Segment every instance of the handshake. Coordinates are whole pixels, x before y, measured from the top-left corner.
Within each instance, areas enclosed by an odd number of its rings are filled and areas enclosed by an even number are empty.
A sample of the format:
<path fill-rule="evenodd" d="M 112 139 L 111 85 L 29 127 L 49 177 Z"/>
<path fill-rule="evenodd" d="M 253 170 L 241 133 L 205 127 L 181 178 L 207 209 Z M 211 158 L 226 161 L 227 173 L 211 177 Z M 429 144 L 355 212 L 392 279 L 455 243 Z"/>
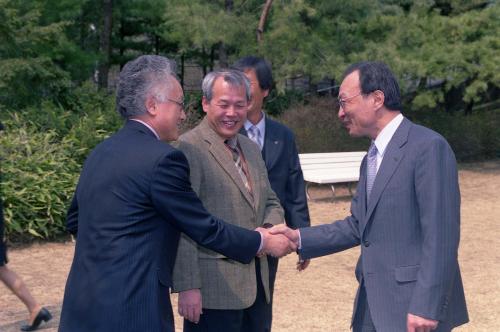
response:
<path fill-rule="evenodd" d="M 282 257 L 288 254 L 297 250 L 299 246 L 299 231 L 288 228 L 285 224 L 280 224 L 269 228 L 259 227 L 255 230 L 262 234 L 263 244 L 261 249 L 258 254 L 259 257 L 265 254 L 275 257 Z"/>

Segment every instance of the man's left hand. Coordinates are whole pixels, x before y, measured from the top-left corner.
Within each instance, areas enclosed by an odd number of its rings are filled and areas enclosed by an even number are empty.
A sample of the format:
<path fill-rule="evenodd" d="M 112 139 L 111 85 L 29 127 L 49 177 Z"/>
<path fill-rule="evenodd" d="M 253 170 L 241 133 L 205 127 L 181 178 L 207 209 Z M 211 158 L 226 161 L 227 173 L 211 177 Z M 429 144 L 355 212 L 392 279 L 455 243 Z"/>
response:
<path fill-rule="evenodd" d="M 407 332 L 429 332 L 435 330 L 437 327 L 439 322 L 437 320 L 433 320 L 425 318 L 408 313 L 407 318 Z"/>
<path fill-rule="evenodd" d="M 296 267 L 299 272 L 304 270 L 309 266 L 310 260 L 311 259 L 308 259 L 304 260 L 299 260 Z"/>

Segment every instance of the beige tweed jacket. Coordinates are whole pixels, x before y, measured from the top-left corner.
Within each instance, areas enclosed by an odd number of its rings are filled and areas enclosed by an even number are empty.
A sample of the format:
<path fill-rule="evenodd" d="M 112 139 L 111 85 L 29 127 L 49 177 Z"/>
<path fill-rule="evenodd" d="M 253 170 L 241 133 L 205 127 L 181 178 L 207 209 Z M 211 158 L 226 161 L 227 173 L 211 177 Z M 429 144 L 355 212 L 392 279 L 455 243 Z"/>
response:
<path fill-rule="evenodd" d="M 194 191 L 198 194 L 206 209 L 215 216 L 229 223 L 253 230 L 265 223 L 277 224 L 284 222 L 283 211 L 276 195 L 272 190 L 268 180 L 266 168 L 257 145 L 245 136 L 238 134 L 237 138 L 248 166 L 253 194 L 253 199 L 245 187 L 232 158 L 231 152 L 225 147 L 223 139 L 211 128 L 205 118 L 198 126 L 180 137 L 177 147 L 185 153 L 190 166 L 190 177 Z M 183 234 L 180 240 L 173 276 L 173 291 L 178 292 L 191 289 L 200 288 L 202 295 L 202 307 L 209 309 L 231 309 L 235 310 L 247 308 L 254 303 L 257 291 L 255 260 L 248 264 L 242 264 L 217 253 L 199 246 Z M 268 264 L 265 256 L 260 259 L 261 274 L 267 301 L 270 301 Z"/>

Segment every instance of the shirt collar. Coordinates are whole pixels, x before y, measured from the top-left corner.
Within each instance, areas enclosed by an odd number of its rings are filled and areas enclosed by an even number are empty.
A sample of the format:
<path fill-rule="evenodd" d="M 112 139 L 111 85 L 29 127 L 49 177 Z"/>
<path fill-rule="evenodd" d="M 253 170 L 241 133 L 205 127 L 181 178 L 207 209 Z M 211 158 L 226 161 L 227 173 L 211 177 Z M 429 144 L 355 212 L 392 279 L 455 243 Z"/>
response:
<path fill-rule="evenodd" d="M 158 140 L 160 140 L 160 138 L 156 131 L 148 124 L 145 122 L 141 120 L 133 118 L 130 119 L 130 120 L 138 122 L 142 124 L 148 128 L 150 130 L 151 130 Z"/>
<path fill-rule="evenodd" d="M 377 148 L 379 156 L 383 156 L 388 145 L 394 134 L 403 120 L 404 118 L 402 114 L 399 114 L 389 122 L 382 130 L 376 138 L 374 142 Z"/>
<path fill-rule="evenodd" d="M 256 124 L 255 125 L 259 130 L 261 134 L 261 137 L 265 137 L 265 117 L 266 117 L 264 112 L 262 112 L 262 117 L 258 123 Z M 254 124 L 247 119 L 244 124 L 244 127 L 247 132 L 248 132 L 249 128 L 253 126 L 254 126 Z"/>

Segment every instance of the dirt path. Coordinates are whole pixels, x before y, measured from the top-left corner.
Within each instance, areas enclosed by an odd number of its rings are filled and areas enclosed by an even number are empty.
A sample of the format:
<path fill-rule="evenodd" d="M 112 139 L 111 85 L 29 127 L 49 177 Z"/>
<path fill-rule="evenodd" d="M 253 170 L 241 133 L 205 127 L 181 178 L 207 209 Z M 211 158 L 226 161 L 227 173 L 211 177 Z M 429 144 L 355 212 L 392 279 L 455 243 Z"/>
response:
<path fill-rule="evenodd" d="M 462 233 L 459 257 L 461 265 L 471 322 L 455 331 L 485 332 L 492 331 L 500 331 L 500 268 L 500 196 L 497 191 L 500 186 L 500 161 L 461 166 L 460 181 L 462 196 Z M 313 260 L 310 266 L 305 272 L 298 273 L 295 269 L 296 256 L 291 255 L 282 259 L 280 263 L 275 294 L 275 309 L 273 327 L 273 332 L 302 331 L 308 332 L 341 331 L 349 331 L 349 324 L 356 284 L 353 272 L 358 253 L 357 248 L 345 252 Z M 73 243 L 48 243 L 9 251 L 10 267 L 22 276 L 38 300 L 56 314 L 54 320 L 40 331 L 50 332 L 56 331 L 65 282 L 72 258 L 74 247 Z M 331 199 L 327 188 L 314 189 L 315 196 L 324 198 L 310 204 L 311 216 L 314 224 L 326 223 L 344 216 L 348 213 L 350 200 L 347 196 Z M 0 284 L 0 331 L 4 332 L 19 331 L 19 327 L 26 315 L 25 308 L 4 286 Z M 178 316 L 176 321 L 177 331 L 181 331 L 181 321 Z M 172 295 L 172 303 L 176 303 L 175 295 Z M 340 191 L 340 195 L 348 193 Z"/>

